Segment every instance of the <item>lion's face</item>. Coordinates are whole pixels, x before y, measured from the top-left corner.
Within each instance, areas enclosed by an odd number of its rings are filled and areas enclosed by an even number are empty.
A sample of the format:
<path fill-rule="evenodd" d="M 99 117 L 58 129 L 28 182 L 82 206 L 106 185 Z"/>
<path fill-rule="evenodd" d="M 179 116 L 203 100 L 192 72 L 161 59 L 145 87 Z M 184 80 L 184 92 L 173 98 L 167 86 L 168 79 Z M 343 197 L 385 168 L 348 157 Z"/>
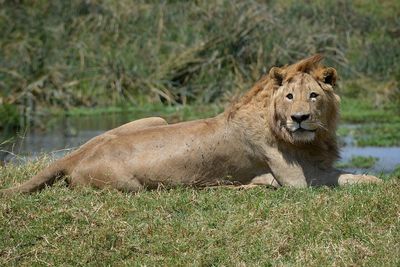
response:
<path fill-rule="evenodd" d="M 336 129 L 330 129 L 335 127 L 336 122 L 338 98 L 334 93 L 331 84 L 325 82 L 307 73 L 299 73 L 287 80 L 283 80 L 281 85 L 277 88 L 273 96 L 273 119 L 275 124 L 275 129 L 282 138 L 291 143 L 308 143 L 313 141 L 324 133 Z"/>

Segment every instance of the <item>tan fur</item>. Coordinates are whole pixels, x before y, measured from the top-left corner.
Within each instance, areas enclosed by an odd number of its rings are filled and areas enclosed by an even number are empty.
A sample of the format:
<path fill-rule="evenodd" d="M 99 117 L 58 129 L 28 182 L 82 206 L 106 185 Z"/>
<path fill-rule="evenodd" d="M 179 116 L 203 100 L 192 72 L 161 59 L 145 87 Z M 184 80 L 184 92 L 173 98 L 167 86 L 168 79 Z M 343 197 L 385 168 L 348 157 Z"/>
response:
<path fill-rule="evenodd" d="M 169 125 L 161 118 L 149 118 L 131 122 L 94 138 L 69 155 L 55 162 L 30 180 L 19 186 L 0 191 L 4 193 L 31 192 L 52 184 L 56 179 L 67 176 L 70 186 L 89 185 L 101 188 L 108 187 L 134 192 L 146 188 L 170 187 L 178 185 L 199 186 L 212 186 L 225 184 L 240 185 L 244 188 L 250 188 L 256 185 L 288 186 L 303 187 L 309 185 L 339 185 L 363 182 L 380 182 L 375 176 L 346 174 L 331 167 L 338 156 L 335 131 L 338 117 L 339 98 L 334 91 L 337 74 L 333 68 L 326 68 L 320 65 L 321 56 L 317 55 L 282 68 L 272 68 L 269 74 L 261 78 L 248 93 L 237 102 L 232 104 L 224 113 L 212 118 Z"/>

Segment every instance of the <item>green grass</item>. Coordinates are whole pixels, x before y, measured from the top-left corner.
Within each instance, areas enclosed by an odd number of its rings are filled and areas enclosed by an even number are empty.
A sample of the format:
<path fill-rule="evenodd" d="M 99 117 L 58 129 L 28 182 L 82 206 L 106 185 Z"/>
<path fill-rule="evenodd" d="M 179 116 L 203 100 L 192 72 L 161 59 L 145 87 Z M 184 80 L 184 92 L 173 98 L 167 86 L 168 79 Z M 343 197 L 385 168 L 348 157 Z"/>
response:
<path fill-rule="evenodd" d="M 393 123 L 400 124 L 400 115 L 399 110 L 397 106 L 390 105 L 386 106 L 374 106 L 370 100 L 361 99 L 355 99 L 346 97 L 342 97 L 340 108 L 341 108 L 341 120 L 346 123 Z"/>
<path fill-rule="evenodd" d="M 132 114 L 132 119 L 138 119 L 151 116 L 160 116 L 166 118 L 176 118 L 172 121 L 180 121 L 193 120 L 201 118 L 211 117 L 223 112 L 223 107 L 219 105 L 212 104 L 206 105 L 187 105 L 167 106 L 160 104 L 148 104 L 143 106 L 138 107 L 130 106 L 122 106 L 124 107 L 115 106 L 104 108 L 99 108 L 91 109 L 83 107 L 79 108 L 74 108 L 68 111 L 66 114 L 60 113 L 60 115 L 75 116 L 95 116 L 105 114 L 123 114 L 121 115 Z"/>
<path fill-rule="evenodd" d="M 399 255 L 400 225 L 399 220 L 400 178 L 392 178 L 380 185 L 364 185 L 333 189 L 325 188 L 292 189 L 288 188 L 273 190 L 262 187 L 245 191 L 238 191 L 219 188 L 200 190 L 185 188 L 142 192 L 136 195 L 106 190 L 101 191 L 88 188 L 70 190 L 62 183 L 36 194 L 2 197 L 0 204 L 0 265 L 165 265 L 169 266 L 176 265 L 282 265 L 327 266 L 337 265 L 396 266 L 400 264 Z M 0 186 L 5 187 L 28 178 L 44 166 L 48 160 L 43 160 L 23 166 L 8 165 L 0 168 Z"/>
<path fill-rule="evenodd" d="M 392 174 L 392 175 L 396 177 L 400 177 L 400 164 L 398 164 L 395 168 Z"/>
<path fill-rule="evenodd" d="M 377 162 L 379 159 L 375 157 L 370 156 L 366 157 L 362 156 L 354 156 L 349 160 L 351 161 L 336 164 L 336 167 L 339 168 L 361 168 L 365 169 L 373 167 Z"/>

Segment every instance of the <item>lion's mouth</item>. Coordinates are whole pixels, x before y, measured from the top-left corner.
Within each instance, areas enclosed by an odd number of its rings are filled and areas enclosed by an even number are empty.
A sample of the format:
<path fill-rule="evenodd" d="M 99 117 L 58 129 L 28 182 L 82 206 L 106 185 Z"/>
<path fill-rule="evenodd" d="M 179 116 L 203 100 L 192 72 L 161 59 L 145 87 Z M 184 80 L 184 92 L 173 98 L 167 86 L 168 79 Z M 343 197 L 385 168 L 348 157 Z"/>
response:
<path fill-rule="evenodd" d="M 307 143 L 312 141 L 315 139 L 315 135 L 316 129 L 313 128 L 309 129 L 305 128 L 300 125 L 297 125 L 297 127 L 290 129 L 289 127 L 289 132 L 290 130 L 291 134 L 295 141 L 301 142 L 305 142 Z"/>
<path fill-rule="evenodd" d="M 294 122 L 287 122 L 286 125 L 287 129 L 292 133 L 300 133 L 311 132 L 315 132 L 317 129 L 318 128 L 314 126 L 316 125 L 309 122 L 304 122 L 300 123 Z"/>
<path fill-rule="evenodd" d="M 317 130 L 315 129 L 307 129 L 300 127 L 299 127 L 293 131 L 291 132 L 295 133 L 310 132 L 314 132 Z"/>

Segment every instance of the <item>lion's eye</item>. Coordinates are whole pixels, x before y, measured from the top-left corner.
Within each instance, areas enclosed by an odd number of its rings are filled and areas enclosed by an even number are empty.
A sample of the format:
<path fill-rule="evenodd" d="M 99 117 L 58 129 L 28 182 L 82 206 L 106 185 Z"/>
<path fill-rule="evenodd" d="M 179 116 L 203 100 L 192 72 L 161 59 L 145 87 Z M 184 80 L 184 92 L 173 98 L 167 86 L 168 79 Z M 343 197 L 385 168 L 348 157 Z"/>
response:
<path fill-rule="evenodd" d="M 319 95 L 317 93 L 313 92 L 310 94 L 310 98 L 315 98 Z"/>
<path fill-rule="evenodd" d="M 293 100 L 293 95 L 290 93 L 286 95 L 286 98 L 291 100 L 292 98 Z"/>

